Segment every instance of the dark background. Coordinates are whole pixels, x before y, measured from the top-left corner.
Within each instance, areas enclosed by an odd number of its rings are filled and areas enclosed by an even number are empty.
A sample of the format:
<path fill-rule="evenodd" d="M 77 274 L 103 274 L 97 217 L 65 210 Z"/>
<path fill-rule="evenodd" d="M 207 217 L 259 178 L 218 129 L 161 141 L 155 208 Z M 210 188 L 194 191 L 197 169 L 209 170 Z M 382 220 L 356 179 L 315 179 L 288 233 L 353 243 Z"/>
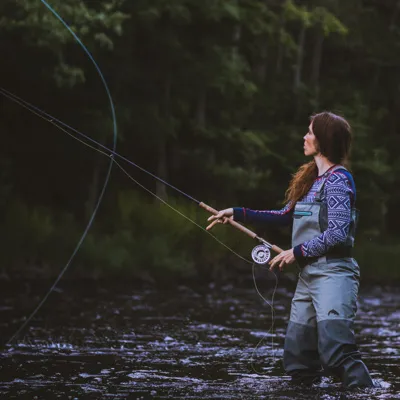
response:
<path fill-rule="evenodd" d="M 354 136 L 352 163 L 361 214 L 356 246 L 363 279 L 394 281 L 400 277 L 397 261 L 400 254 L 398 228 L 400 188 L 399 130 L 400 114 L 400 2 L 348 0 L 281 1 L 259 0 L 161 0 L 113 1 L 53 0 L 51 4 L 87 47 L 103 72 L 115 104 L 118 127 L 118 152 L 192 196 L 218 209 L 240 205 L 258 209 L 280 209 L 291 174 L 306 160 L 301 148 L 311 113 L 329 110 L 343 115 L 352 125 Z M 71 254 L 91 216 L 106 175 L 108 159 L 71 138 L 55 127 L 4 96 L 0 97 L 0 194 L 1 238 L 0 265 L 4 275 L 56 276 Z M 130 275 L 153 281 L 159 277 L 221 279 L 248 272 L 240 259 L 128 179 L 115 166 L 94 224 L 69 273 L 87 276 Z M 39 0 L 2 1 L 0 5 L 1 92 L 8 90 L 96 140 L 112 148 L 113 137 L 111 110 L 105 89 L 92 62 L 65 27 Z M 134 178 L 204 227 L 208 215 L 189 200 L 125 163 L 124 167 Z M 232 229 L 218 226 L 215 235 L 248 259 L 254 242 Z M 289 248 L 289 231 L 259 231 L 271 242 Z"/>

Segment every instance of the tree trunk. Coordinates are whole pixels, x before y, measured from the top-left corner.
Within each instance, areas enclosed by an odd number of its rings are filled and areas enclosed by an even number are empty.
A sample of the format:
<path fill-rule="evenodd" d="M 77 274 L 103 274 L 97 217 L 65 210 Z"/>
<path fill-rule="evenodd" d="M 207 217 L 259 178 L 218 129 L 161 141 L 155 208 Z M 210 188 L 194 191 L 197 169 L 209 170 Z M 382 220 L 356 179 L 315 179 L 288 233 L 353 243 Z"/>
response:
<path fill-rule="evenodd" d="M 98 159 L 93 170 L 92 178 L 91 182 L 89 186 L 88 195 L 88 199 L 85 206 L 85 216 L 87 220 L 89 219 L 92 214 L 93 213 L 96 202 L 97 197 L 99 194 L 99 181 L 101 166 L 102 161 Z"/>
<path fill-rule="evenodd" d="M 157 176 L 166 181 L 168 175 L 167 160 L 167 149 L 165 137 L 163 137 L 158 140 L 157 147 L 158 162 L 157 163 Z M 168 199 L 167 192 L 165 184 L 157 180 L 156 185 L 156 195 L 165 201 L 169 200 Z"/>
<path fill-rule="evenodd" d="M 367 103 L 368 110 L 372 109 L 371 108 L 374 97 L 379 84 L 381 73 L 382 66 L 379 64 L 376 65 L 376 70 L 373 78 L 371 81 Z"/>
<path fill-rule="evenodd" d="M 282 32 L 284 28 L 285 24 L 285 21 L 284 16 L 282 11 L 278 28 L 278 45 L 277 58 L 276 67 L 275 71 L 277 75 L 280 75 L 282 71 L 283 58 L 283 54 L 284 46 L 282 42 Z"/>
<path fill-rule="evenodd" d="M 236 59 L 239 53 L 239 45 L 241 37 L 241 25 L 239 24 L 237 24 L 234 29 L 233 36 L 233 43 L 234 43 L 232 47 L 232 58 L 235 59 Z"/>
<path fill-rule="evenodd" d="M 380 212 L 381 216 L 380 221 L 380 225 L 379 234 L 383 236 L 385 236 L 387 232 L 387 223 L 386 225 L 388 207 L 387 206 L 387 199 L 381 199 L 380 206 Z"/>
<path fill-rule="evenodd" d="M 197 100 L 196 111 L 196 123 L 199 128 L 205 128 L 206 124 L 206 108 L 207 94 L 205 86 L 203 86 L 199 91 Z"/>
<path fill-rule="evenodd" d="M 298 40 L 298 46 L 297 55 L 294 74 L 293 91 L 295 95 L 296 103 L 295 102 L 294 122 L 298 121 L 301 115 L 303 97 L 300 89 L 302 81 L 302 73 L 304 54 L 305 39 L 305 35 L 306 29 L 305 24 L 302 24 L 301 27 Z"/>
<path fill-rule="evenodd" d="M 396 24 L 397 18 L 399 14 L 400 8 L 400 0 L 398 0 L 395 6 L 395 8 L 392 15 L 391 21 L 388 29 L 392 31 L 396 29 Z"/>
<path fill-rule="evenodd" d="M 312 67 L 311 78 L 311 86 L 313 90 L 314 106 L 317 110 L 319 107 L 319 86 L 320 70 L 322 55 L 324 37 L 323 32 L 321 27 L 318 27 L 316 33 L 314 46 L 313 53 Z"/>
<path fill-rule="evenodd" d="M 305 34 L 306 28 L 304 24 L 302 24 L 301 27 L 298 40 L 298 45 L 296 61 L 295 68 L 294 76 L 293 89 L 293 93 L 297 93 L 300 87 L 302 80 L 302 71 L 304 54 Z"/>
<path fill-rule="evenodd" d="M 267 70 L 267 60 L 268 46 L 266 40 L 265 41 L 266 38 L 263 39 L 265 40 L 261 46 L 259 58 L 254 68 L 254 72 L 257 79 L 261 84 L 264 84 L 265 82 Z"/>
<path fill-rule="evenodd" d="M 164 118 L 165 122 L 165 131 L 161 134 L 157 144 L 157 176 L 167 182 L 168 176 L 167 151 L 167 138 L 170 132 L 171 127 L 170 122 L 171 113 L 170 109 L 172 78 L 169 72 L 165 80 L 164 91 L 164 97 L 162 107 L 162 114 Z M 169 200 L 168 199 L 167 192 L 167 188 L 165 184 L 157 180 L 156 185 L 156 195 L 165 201 Z"/>
<path fill-rule="evenodd" d="M 239 47 L 241 36 L 241 27 L 240 23 L 238 23 L 234 26 L 232 40 L 233 41 L 232 52 L 232 58 L 235 59 L 237 58 L 239 51 Z M 238 7 L 239 0 L 234 0 L 236 7 Z"/>
<path fill-rule="evenodd" d="M 283 43 L 281 42 L 281 38 L 279 40 L 279 44 L 277 56 L 276 68 L 275 71 L 277 75 L 280 75 L 282 71 L 283 57 Z M 280 35 L 281 36 L 281 32 Z"/>

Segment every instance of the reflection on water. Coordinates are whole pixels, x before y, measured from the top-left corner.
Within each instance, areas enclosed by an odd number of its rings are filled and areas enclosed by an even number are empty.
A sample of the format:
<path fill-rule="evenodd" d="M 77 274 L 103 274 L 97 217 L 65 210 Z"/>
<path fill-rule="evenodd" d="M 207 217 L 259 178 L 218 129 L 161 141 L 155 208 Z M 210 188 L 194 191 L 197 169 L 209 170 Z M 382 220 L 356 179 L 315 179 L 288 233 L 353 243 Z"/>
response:
<path fill-rule="evenodd" d="M 281 366 L 283 341 L 293 289 L 286 289 L 280 284 L 275 295 L 275 313 L 274 326 L 271 331 L 271 310 L 249 284 L 244 287 L 235 286 L 179 287 L 168 290 L 132 289 L 128 283 L 92 282 L 60 282 L 60 288 L 52 294 L 27 331 L 13 346 L 1 351 L 0 398 L 55 398 L 67 395 L 70 399 L 127 398 L 147 398 L 235 399 L 242 398 L 295 399 L 400 399 L 400 378 L 399 374 L 400 344 L 399 310 L 400 292 L 394 287 L 364 287 L 360 293 L 356 332 L 360 348 L 373 378 L 381 383 L 382 388 L 348 391 L 344 392 L 337 381 L 326 378 L 317 386 L 310 388 L 292 387 Z M 35 282 L 13 282 L 1 281 L 0 331 L 3 342 L 10 338 L 41 298 L 49 286 Z M 274 283 L 260 280 L 258 284 L 264 297 L 271 299 Z"/>

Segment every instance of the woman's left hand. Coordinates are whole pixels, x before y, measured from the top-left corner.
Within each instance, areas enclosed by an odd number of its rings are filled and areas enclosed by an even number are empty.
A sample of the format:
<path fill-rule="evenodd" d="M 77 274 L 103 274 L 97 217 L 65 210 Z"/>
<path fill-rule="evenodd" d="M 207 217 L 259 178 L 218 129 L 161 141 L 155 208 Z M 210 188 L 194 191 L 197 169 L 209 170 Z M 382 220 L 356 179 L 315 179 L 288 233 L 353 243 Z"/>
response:
<path fill-rule="evenodd" d="M 286 250 L 282 252 L 276 256 L 269 262 L 271 272 L 278 264 L 280 270 L 282 270 L 285 265 L 287 265 L 291 264 L 295 262 L 294 252 L 292 247 L 292 249 Z"/>

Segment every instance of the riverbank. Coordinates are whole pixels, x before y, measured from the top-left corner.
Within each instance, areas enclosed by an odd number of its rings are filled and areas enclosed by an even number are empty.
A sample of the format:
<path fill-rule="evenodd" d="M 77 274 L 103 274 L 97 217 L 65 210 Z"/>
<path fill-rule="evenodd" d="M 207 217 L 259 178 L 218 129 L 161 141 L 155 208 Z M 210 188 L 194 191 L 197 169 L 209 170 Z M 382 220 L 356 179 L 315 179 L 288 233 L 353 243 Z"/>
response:
<path fill-rule="evenodd" d="M 199 265 L 192 270 L 190 274 L 180 268 L 171 268 L 167 266 L 163 268 L 149 264 L 146 268 L 142 267 L 138 268 L 133 264 L 130 268 L 114 269 L 103 265 L 99 266 L 89 265 L 84 266 L 80 262 L 72 263 L 64 275 L 63 280 L 72 281 L 80 280 L 97 281 L 107 280 L 116 282 L 125 281 L 138 287 L 146 286 L 155 287 L 187 285 L 205 285 L 214 284 L 218 285 L 231 284 L 241 286 L 253 286 L 253 265 L 237 261 L 229 264 L 225 263 L 218 265 L 213 264 L 208 266 Z M 397 286 L 400 280 L 400 271 L 395 262 L 385 261 L 399 259 L 400 253 L 396 246 L 371 244 L 355 251 L 356 260 L 360 266 L 361 281 L 363 285 L 371 285 L 376 284 L 392 286 Z M 47 281 L 55 280 L 65 265 L 49 264 L 44 263 L 37 265 L 27 263 L 0 268 L 0 280 L 4 281 L 23 280 L 32 280 Z M 254 276 L 257 280 L 275 282 L 277 278 L 279 283 L 287 287 L 291 286 L 296 282 L 299 269 L 296 265 L 290 265 L 282 272 L 276 270 L 274 275 L 266 267 L 255 264 L 254 269 Z M 189 264 L 190 268 L 197 264 Z"/>
<path fill-rule="evenodd" d="M 135 280 L 146 283 L 205 282 L 222 282 L 251 279 L 252 275 L 251 251 L 255 244 L 254 240 L 227 226 L 218 226 L 213 229 L 213 236 L 201 228 L 206 225 L 207 213 L 195 205 L 170 199 L 170 204 L 193 222 L 175 213 L 168 207 L 147 202 L 140 196 L 131 191 L 118 193 L 118 206 L 107 213 L 107 219 L 99 218 L 89 232 L 67 271 L 68 278 L 110 278 Z M 83 231 L 84 226 L 68 213 L 51 211 L 44 208 L 29 208 L 21 202 L 14 202 L 9 207 L 4 221 L 0 259 L 0 274 L 6 279 L 30 278 L 55 279 L 69 260 Z M 400 255 L 400 238 L 369 236 L 360 231 L 356 241 L 355 257 L 360 266 L 362 281 L 387 284 L 400 282 L 400 269 L 397 265 Z M 261 235 L 285 249 L 289 247 L 289 231 L 271 231 Z M 298 272 L 297 266 L 292 265 L 279 275 L 280 280 L 294 281 Z M 263 267 L 256 267 L 256 271 L 266 279 L 275 280 L 275 275 L 267 273 Z"/>

